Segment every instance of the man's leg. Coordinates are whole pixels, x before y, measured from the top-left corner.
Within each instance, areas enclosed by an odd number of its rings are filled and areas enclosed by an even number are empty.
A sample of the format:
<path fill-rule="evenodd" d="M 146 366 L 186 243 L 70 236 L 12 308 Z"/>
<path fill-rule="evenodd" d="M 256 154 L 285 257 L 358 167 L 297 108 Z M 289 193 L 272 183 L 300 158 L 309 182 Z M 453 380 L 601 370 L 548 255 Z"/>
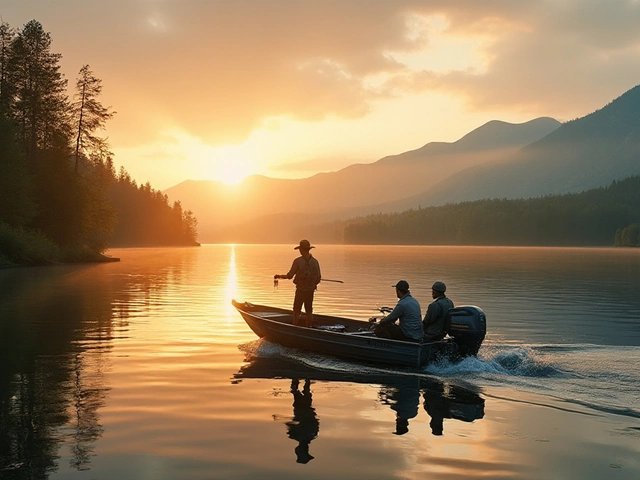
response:
<path fill-rule="evenodd" d="M 387 324 L 382 325 L 378 324 L 374 327 L 374 332 L 377 337 L 386 338 L 405 341 L 410 340 L 405 336 L 400 327 L 400 326 L 394 323 Z"/>
<path fill-rule="evenodd" d="M 389 332 L 388 331 L 387 325 L 378 323 L 379 324 L 375 324 L 374 328 L 374 332 L 377 337 L 384 338 L 392 338 Z"/>
<path fill-rule="evenodd" d="M 305 308 L 306 318 L 306 327 L 311 328 L 313 324 L 313 303 L 314 291 L 308 292 L 307 293 L 304 304 Z"/>
<path fill-rule="evenodd" d="M 300 325 L 300 315 L 302 310 L 303 300 L 304 300 L 302 294 L 304 293 L 297 289 L 296 289 L 294 298 L 293 309 L 293 325 Z"/>

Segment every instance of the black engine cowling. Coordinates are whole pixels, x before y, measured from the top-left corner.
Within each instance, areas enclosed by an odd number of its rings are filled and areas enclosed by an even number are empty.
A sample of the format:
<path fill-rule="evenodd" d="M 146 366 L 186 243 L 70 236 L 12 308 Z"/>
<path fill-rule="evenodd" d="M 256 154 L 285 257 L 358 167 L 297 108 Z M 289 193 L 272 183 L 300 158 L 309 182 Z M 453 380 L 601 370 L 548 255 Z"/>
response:
<path fill-rule="evenodd" d="M 460 355 L 463 356 L 476 356 L 486 334 L 486 316 L 482 309 L 476 306 L 466 305 L 452 308 L 448 313 L 445 325 L 445 330 L 448 335 L 452 337 L 458 346 Z"/>

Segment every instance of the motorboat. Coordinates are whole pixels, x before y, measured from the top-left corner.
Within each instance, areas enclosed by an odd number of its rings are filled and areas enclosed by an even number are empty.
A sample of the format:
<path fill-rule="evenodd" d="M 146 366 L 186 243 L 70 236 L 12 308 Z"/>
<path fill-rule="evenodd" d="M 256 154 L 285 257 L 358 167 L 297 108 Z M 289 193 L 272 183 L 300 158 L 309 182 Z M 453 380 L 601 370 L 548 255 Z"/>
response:
<path fill-rule="evenodd" d="M 312 327 L 293 325 L 293 310 L 232 300 L 233 305 L 251 329 L 257 336 L 286 347 L 295 348 L 357 361 L 395 366 L 422 367 L 430 363 L 445 360 L 456 361 L 464 357 L 477 355 L 486 333 L 486 316 L 478 306 L 468 305 L 456 307 L 449 311 L 445 324 L 446 335 L 443 339 L 435 341 L 405 341 L 376 337 L 370 321 L 314 313 Z"/>

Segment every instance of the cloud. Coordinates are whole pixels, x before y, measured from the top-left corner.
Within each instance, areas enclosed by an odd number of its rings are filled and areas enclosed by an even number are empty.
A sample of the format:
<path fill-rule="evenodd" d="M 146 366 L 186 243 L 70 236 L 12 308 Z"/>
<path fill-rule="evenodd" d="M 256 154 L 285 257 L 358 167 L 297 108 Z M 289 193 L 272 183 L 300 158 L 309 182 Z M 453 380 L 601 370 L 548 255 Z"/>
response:
<path fill-rule="evenodd" d="M 15 27 L 35 17 L 54 38 L 54 49 L 62 54 L 71 77 L 86 62 L 104 82 L 105 101 L 120 113 L 109 127 L 117 130 L 111 136 L 124 145 L 152 141 L 157 123 L 172 124 L 213 145 L 242 142 L 269 117 L 287 117 L 302 121 L 316 121 L 329 117 L 357 119 L 367 115 L 375 104 L 407 94 L 434 91 L 465 99 L 468 111 L 501 110 L 562 117 L 583 115 L 586 108 L 596 108 L 640 82 L 640 3 L 629 0 L 552 0 L 536 2 L 498 1 L 277 0 L 213 1 L 187 0 L 144 1 L 118 0 L 109 2 L 60 0 L 43 4 L 35 0 L 13 1 L 2 15 Z M 437 63 L 410 64 L 408 58 L 421 59 L 465 58 L 447 70 Z M 451 47 L 455 43 L 467 45 L 464 52 Z"/>
<path fill-rule="evenodd" d="M 394 87 L 414 92 L 435 89 L 465 98 L 470 110 L 493 109 L 523 111 L 562 118 L 581 116 L 605 104 L 640 82 L 640 31 L 637 27 L 640 21 L 640 3 L 629 1 L 579 1 L 516 2 L 488 11 L 477 11 L 481 2 L 471 2 L 463 12 L 451 9 L 447 17 L 450 22 L 447 32 L 453 35 L 471 34 L 483 39 L 481 54 L 486 60 L 485 71 L 459 70 L 442 74 L 428 70 L 406 73 L 389 81 Z"/>

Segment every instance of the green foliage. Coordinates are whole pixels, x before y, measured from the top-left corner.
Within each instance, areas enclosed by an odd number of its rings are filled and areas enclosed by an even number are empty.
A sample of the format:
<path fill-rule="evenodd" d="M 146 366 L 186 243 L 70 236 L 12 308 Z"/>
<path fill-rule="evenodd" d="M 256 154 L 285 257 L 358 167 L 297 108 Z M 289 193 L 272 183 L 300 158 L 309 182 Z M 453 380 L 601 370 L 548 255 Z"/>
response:
<path fill-rule="evenodd" d="M 29 223 L 36 213 L 36 206 L 33 199 L 32 179 L 29 173 L 24 157 L 19 150 L 15 140 L 16 130 L 9 120 L 8 121 L 0 111 L 0 222 L 5 222 L 11 225 L 23 225 Z"/>
<path fill-rule="evenodd" d="M 38 265 L 58 263 L 62 258 L 62 254 L 60 248 L 53 242 L 44 235 L 38 232 L 28 231 L 21 227 L 12 227 L 5 223 L 0 223 L 0 265 Z"/>
<path fill-rule="evenodd" d="M 195 245 L 197 222 L 190 211 L 184 212 L 179 203 L 169 206 L 166 196 L 146 185 L 138 188 L 125 171 L 122 177 L 116 177 L 107 141 L 96 134 L 115 113 L 100 104 L 101 82 L 85 64 L 80 70 L 73 101 L 69 102 L 66 92 L 67 81 L 60 72 L 60 54 L 50 52 L 51 37 L 35 19 L 16 31 L 0 20 L 0 220 L 2 227 L 0 246 L 0 263 L 39 264 L 100 259 L 100 255 L 108 246 L 111 239 L 130 245 Z"/>
<path fill-rule="evenodd" d="M 66 94 L 67 82 L 60 71 L 60 63 L 61 55 L 50 51 L 52 40 L 50 34 L 45 32 L 41 24 L 35 20 L 30 20 L 17 34 L 11 45 L 10 61 L 11 79 L 15 93 L 9 106 L 9 111 L 20 127 L 20 143 L 28 161 L 40 150 L 60 148 L 68 145 L 70 130 L 68 119 L 68 102 Z"/>
<path fill-rule="evenodd" d="M 15 38 L 15 31 L 5 22 L 0 21 L 0 116 L 6 115 L 14 94 L 15 87 L 11 77 L 12 70 L 11 66 L 12 52 L 12 44 Z"/>
<path fill-rule="evenodd" d="M 616 231 L 614 245 L 620 247 L 640 247 L 640 223 L 633 223 L 629 225 Z"/>
<path fill-rule="evenodd" d="M 35 183 L 36 201 L 39 206 L 38 213 L 30 225 L 34 229 L 45 232 L 53 240 L 62 246 L 78 244 L 82 236 L 83 207 L 87 193 L 82 187 L 81 179 L 74 173 L 68 156 L 63 152 L 53 150 L 40 153 L 35 159 Z"/>
<path fill-rule="evenodd" d="M 118 213 L 118 221 L 112 241 L 113 245 L 126 246 L 141 245 L 145 246 L 156 245 L 196 245 L 197 221 L 193 216 L 191 211 L 183 211 L 180 203 L 176 202 L 170 207 L 167 196 L 152 188 L 149 183 L 138 187 L 125 170 L 121 169 L 119 176 L 109 192 L 111 201 Z"/>
<path fill-rule="evenodd" d="M 412 210 L 394 214 L 379 214 L 351 220 L 345 228 L 344 243 L 389 244 L 428 244 L 594 246 L 611 245 L 615 237 L 617 242 L 639 242 L 630 223 L 640 221 L 640 177 L 636 176 L 614 183 L 606 188 L 600 188 L 577 194 L 550 196 L 524 200 L 493 199 Z M 624 225 L 630 225 L 623 231 L 618 232 Z"/>
<path fill-rule="evenodd" d="M 80 70 L 79 77 L 76 82 L 76 91 L 71 107 L 76 137 L 75 148 L 75 171 L 78 171 L 79 157 L 80 153 L 87 156 L 104 146 L 105 140 L 95 135 L 96 130 L 103 129 L 107 120 L 113 117 L 115 112 L 110 111 L 109 107 L 104 107 L 98 99 L 102 89 L 102 81 L 93 74 L 88 65 L 84 65 Z"/>

